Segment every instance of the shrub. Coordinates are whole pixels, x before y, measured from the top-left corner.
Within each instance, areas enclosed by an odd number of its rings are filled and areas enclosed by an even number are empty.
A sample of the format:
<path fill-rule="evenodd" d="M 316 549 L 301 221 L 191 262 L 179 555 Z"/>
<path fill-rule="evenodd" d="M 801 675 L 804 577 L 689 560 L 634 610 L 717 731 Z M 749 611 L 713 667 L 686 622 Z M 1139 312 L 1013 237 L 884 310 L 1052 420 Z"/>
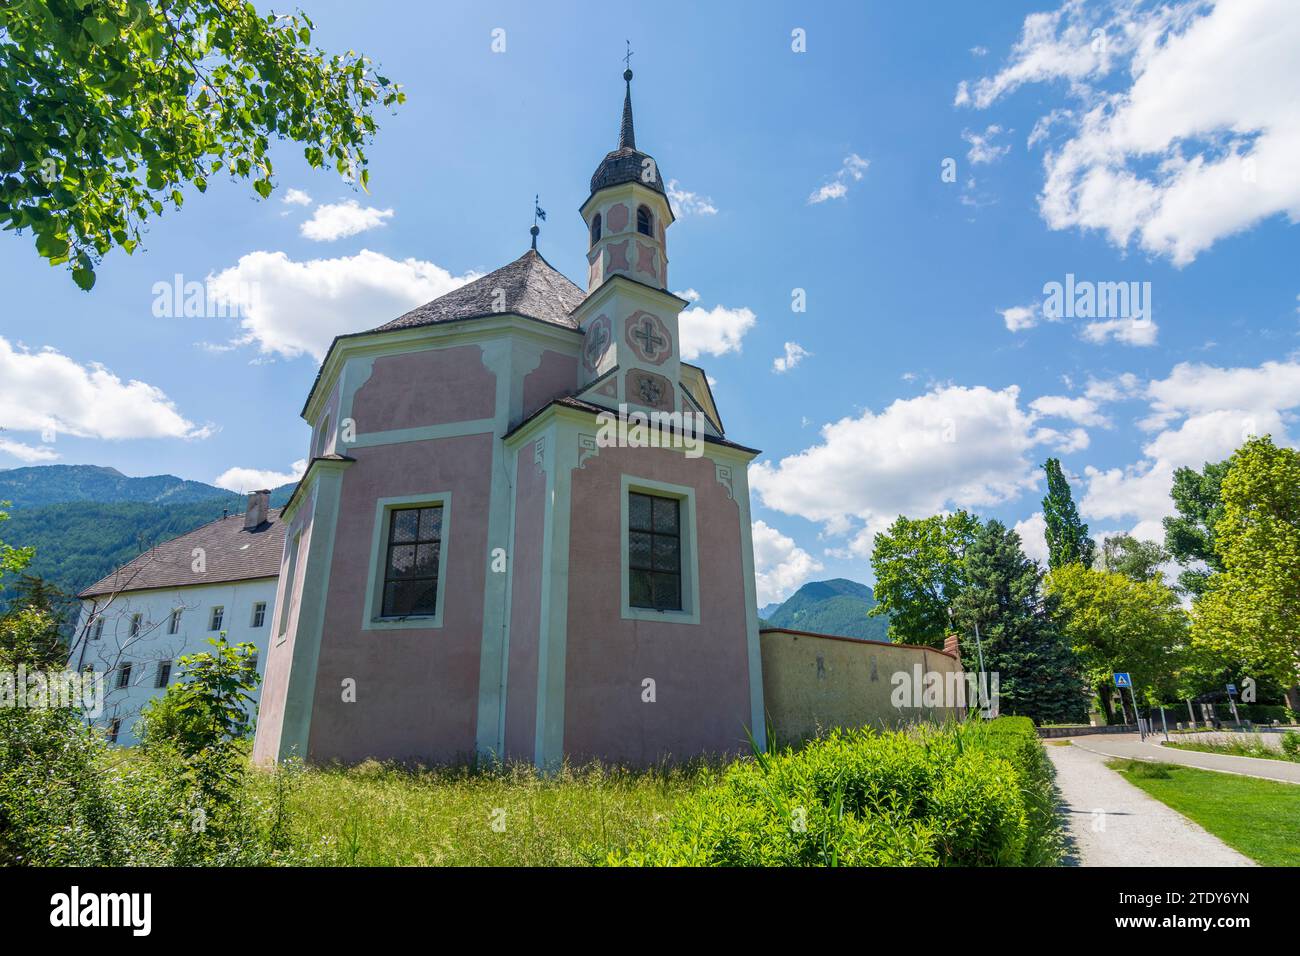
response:
<path fill-rule="evenodd" d="M 1282 736 L 1281 743 L 1281 747 L 1284 753 L 1292 759 L 1300 760 L 1300 732 L 1292 731 L 1286 731 Z"/>
<path fill-rule="evenodd" d="M 869 730 L 838 730 L 803 747 L 736 762 L 718 783 L 687 799 L 674 814 L 667 834 L 609 858 L 611 865 L 766 866 L 849 865 L 962 865 L 969 866 L 1054 864 L 1060 857 L 1053 807 L 1051 766 L 1028 718 L 1021 717 L 876 734 Z"/>

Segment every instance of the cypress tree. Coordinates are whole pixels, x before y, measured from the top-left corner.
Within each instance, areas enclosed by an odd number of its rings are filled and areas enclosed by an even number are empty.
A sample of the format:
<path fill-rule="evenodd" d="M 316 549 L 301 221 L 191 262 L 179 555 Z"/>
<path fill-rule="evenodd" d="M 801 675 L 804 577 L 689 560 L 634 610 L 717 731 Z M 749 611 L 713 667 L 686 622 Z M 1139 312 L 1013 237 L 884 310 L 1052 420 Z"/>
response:
<path fill-rule="evenodd" d="M 1095 554 L 1095 542 L 1088 535 L 1088 526 L 1081 521 L 1073 499 L 1069 483 L 1063 475 L 1059 459 L 1049 458 L 1043 466 L 1047 476 L 1048 486 L 1047 496 L 1042 500 L 1044 518 L 1046 525 L 1045 535 L 1049 553 L 1048 563 L 1051 570 L 1070 564 L 1080 563 L 1087 567 L 1093 566 Z"/>

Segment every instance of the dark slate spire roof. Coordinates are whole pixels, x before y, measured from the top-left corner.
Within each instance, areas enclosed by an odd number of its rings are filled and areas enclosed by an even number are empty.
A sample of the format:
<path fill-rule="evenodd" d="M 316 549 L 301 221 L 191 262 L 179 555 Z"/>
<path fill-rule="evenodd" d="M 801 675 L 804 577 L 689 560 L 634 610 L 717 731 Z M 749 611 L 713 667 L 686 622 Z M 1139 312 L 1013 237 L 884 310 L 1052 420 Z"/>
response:
<path fill-rule="evenodd" d="M 636 149 L 630 93 L 632 72 L 629 68 L 623 75 L 627 84 L 620 132 L 619 147 L 605 156 L 592 178 L 590 185 L 593 194 L 603 188 L 630 182 L 639 182 L 661 193 L 666 193 L 657 162 L 654 165 L 654 180 L 647 182 L 642 177 L 645 159 L 651 159 L 647 154 Z"/>
<path fill-rule="evenodd" d="M 625 99 L 620 130 L 619 149 L 626 148 L 636 150 L 635 140 L 630 92 L 630 84 L 633 74 L 628 68 L 623 74 L 626 85 Z"/>
<path fill-rule="evenodd" d="M 585 299 L 585 293 L 566 277 L 553 268 L 535 249 L 530 249 L 517 260 L 382 325 L 371 331 L 386 331 L 491 315 L 504 311 L 570 328 L 579 328 L 578 323 L 568 315 Z M 503 291 L 503 298 L 498 299 L 497 290 Z"/>

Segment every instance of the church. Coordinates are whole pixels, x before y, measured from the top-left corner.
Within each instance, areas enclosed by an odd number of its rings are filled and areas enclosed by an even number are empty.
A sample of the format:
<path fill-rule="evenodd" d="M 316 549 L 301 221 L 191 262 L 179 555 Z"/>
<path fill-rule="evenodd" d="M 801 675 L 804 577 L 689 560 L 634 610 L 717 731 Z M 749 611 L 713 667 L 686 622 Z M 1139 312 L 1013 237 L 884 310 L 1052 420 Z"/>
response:
<path fill-rule="evenodd" d="M 617 147 L 599 162 L 580 210 L 589 238 L 585 289 L 558 272 L 533 247 L 513 262 L 374 329 L 340 336 L 333 341 L 301 413 L 312 428 L 309 467 L 280 516 L 285 536 L 255 744 L 255 759 L 357 762 L 368 758 L 433 762 L 502 757 L 551 768 L 565 758 L 645 765 L 664 759 L 740 752 L 764 740 L 764 696 L 746 468 L 758 452 L 728 439 L 703 369 L 681 360 L 679 314 L 688 303 L 668 290 L 668 233 L 675 218 L 657 163 L 635 143 L 629 68 Z"/>

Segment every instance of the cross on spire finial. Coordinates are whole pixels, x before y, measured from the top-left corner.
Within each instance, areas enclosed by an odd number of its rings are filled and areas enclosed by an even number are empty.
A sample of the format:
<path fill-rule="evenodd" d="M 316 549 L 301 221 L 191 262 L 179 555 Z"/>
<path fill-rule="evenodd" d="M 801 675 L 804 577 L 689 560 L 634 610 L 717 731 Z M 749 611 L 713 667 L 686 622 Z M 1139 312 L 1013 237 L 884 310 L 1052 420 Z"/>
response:
<path fill-rule="evenodd" d="M 633 54 L 630 48 L 630 39 L 626 41 L 627 47 L 627 51 L 624 58 L 626 68 L 630 70 L 630 59 Z"/>
<path fill-rule="evenodd" d="M 630 48 L 630 40 L 628 40 L 626 53 L 624 59 L 627 66 L 623 74 L 626 86 L 625 98 L 622 119 L 620 128 L 619 149 L 635 149 L 635 141 L 630 94 L 630 82 L 633 77 L 633 73 L 630 68 L 630 59 L 633 54 Z"/>
<path fill-rule="evenodd" d="M 532 239 L 532 249 L 536 250 L 537 246 L 537 237 L 540 231 L 538 224 L 539 219 L 545 222 L 546 216 L 546 212 L 542 210 L 539 204 L 539 195 L 535 193 L 534 206 L 534 220 L 530 232 Z"/>

